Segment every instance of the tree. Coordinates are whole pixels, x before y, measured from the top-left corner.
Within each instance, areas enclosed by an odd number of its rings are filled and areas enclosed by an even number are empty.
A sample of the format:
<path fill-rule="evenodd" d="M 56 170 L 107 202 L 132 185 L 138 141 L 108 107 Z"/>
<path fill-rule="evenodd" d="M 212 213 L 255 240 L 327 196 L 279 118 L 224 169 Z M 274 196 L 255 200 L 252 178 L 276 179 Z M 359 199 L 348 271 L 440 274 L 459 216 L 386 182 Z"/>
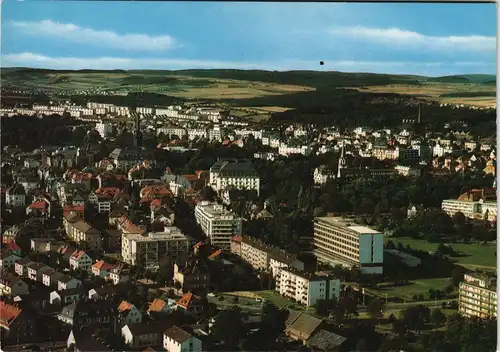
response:
<path fill-rule="evenodd" d="M 368 305 L 368 312 L 371 317 L 373 320 L 377 320 L 383 317 L 383 314 L 384 304 L 381 299 L 375 298 L 373 299 L 372 299 Z"/>
<path fill-rule="evenodd" d="M 458 287 L 460 282 L 462 281 L 466 272 L 465 268 L 462 267 L 462 266 L 458 266 L 453 269 L 452 274 L 451 280 L 452 284 L 456 287 Z"/>
<path fill-rule="evenodd" d="M 439 309 L 434 309 L 431 314 L 430 319 L 430 321 L 434 323 L 435 325 L 439 327 L 446 321 L 446 317 L 444 313 Z"/>
<path fill-rule="evenodd" d="M 241 339 L 246 335 L 246 331 L 244 322 L 242 318 L 241 310 L 236 306 L 229 309 L 220 311 L 215 317 L 214 322 L 212 329 L 213 336 L 217 339 L 221 340 L 226 344 L 231 347 L 236 347 Z"/>
<path fill-rule="evenodd" d="M 323 299 L 318 299 L 320 300 L 317 300 L 315 308 L 316 312 L 316 314 L 322 317 L 326 317 L 329 315 L 328 310 L 328 304 L 327 300 Z"/>

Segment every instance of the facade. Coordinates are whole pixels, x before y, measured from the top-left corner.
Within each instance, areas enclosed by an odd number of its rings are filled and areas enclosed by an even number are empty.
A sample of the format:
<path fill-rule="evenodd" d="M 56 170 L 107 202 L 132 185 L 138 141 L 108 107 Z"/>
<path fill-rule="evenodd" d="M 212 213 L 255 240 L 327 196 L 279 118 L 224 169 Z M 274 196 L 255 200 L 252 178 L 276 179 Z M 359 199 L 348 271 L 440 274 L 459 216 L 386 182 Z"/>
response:
<path fill-rule="evenodd" d="M 322 185 L 326 184 L 328 180 L 336 178 L 335 177 L 335 170 L 332 169 L 325 166 L 326 165 L 321 165 L 314 170 L 314 172 L 313 176 L 315 185 Z"/>
<path fill-rule="evenodd" d="M 12 274 L 3 274 L 0 280 L 0 292 L 2 296 L 9 296 L 14 297 L 20 295 L 29 295 L 29 287 L 26 282 Z"/>
<path fill-rule="evenodd" d="M 80 269 L 81 270 L 88 271 L 91 269 L 92 261 L 92 260 L 84 251 L 78 250 L 71 254 L 71 255 L 69 259 L 69 263 L 70 267 L 74 270 Z"/>
<path fill-rule="evenodd" d="M 118 317 L 120 325 L 125 325 L 135 323 L 142 323 L 142 314 L 136 306 L 126 301 L 122 301 L 118 307 Z"/>
<path fill-rule="evenodd" d="M 464 280 L 459 285 L 459 314 L 469 317 L 490 318 L 497 318 L 497 303 L 496 280 L 496 275 L 493 277 L 488 277 L 477 274 L 464 274 Z"/>
<path fill-rule="evenodd" d="M 164 333 L 163 348 L 168 352 L 202 352 L 202 344 L 201 340 L 179 327 L 177 326 L 173 326 Z"/>
<path fill-rule="evenodd" d="M 360 226 L 345 218 L 333 217 L 319 217 L 314 219 L 314 235 L 313 239 L 314 249 L 314 253 L 319 261 L 331 264 L 341 264 L 347 266 L 358 266 L 363 274 L 383 274 L 383 267 L 384 235 L 376 231 L 366 227 Z"/>
<path fill-rule="evenodd" d="M 279 268 L 276 275 L 280 278 L 277 281 L 275 290 L 284 296 L 294 300 L 299 303 L 308 306 L 314 305 L 320 299 L 338 299 L 340 292 L 340 280 L 326 274 L 310 274 L 303 271 L 289 268 Z"/>
<path fill-rule="evenodd" d="M 442 210 L 450 216 L 452 216 L 459 212 L 463 213 L 467 218 L 476 219 L 482 219 L 486 218 L 491 221 L 496 221 L 496 195 L 494 190 L 490 189 L 471 189 L 473 190 L 468 190 L 462 194 L 456 199 L 443 200 L 442 205 Z"/>
<path fill-rule="evenodd" d="M 8 189 L 6 192 L 6 203 L 7 207 L 24 207 L 26 203 L 26 198 L 25 191 L 24 187 L 20 184 L 16 184 Z"/>
<path fill-rule="evenodd" d="M 242 231 L 242 219 L 227 210 L 220 204 L 204 201 L 195 206 L 195 215 L 197 222 L 200 226 L 212 245 L 218 248 L 228 251 L 230 250 L 231 240 L 233 236 L 241 235 Z"/>
<path fill-rule="evenodd" d="M 163 333 L 170 327 L 168 323 L 162 322 L 150 323 L 152 324 L 134 323 L 128 324 L 121 329 L 121 332 L 126 344 L 132 349 L 137 350 L 152 347 L 158 348 L 163 345 Z"/>
<path fill-rule="evenodd" d="M 21 259 L 21 257 L 15 254 L 8 250 L 4 249 L 0 250 L 0 269 L 5 270 L 9 270 L 15 266 L 15 263 Z"/>
<path fill-rule="evenodd" d="M 33 316 L 23 310 L 15 305 L 8 304 L 0 300 L 0 338 L 3 346 L 12 344 L 16 345 L 22 343 L 32 342 L 36 340 L 37 336 L 36 324 Z"/>
<path fill-rule="evenodd" d="M 229 186 L 233 186 L 238 189 L 256 190 L 258 195 L 260 191 L 260 179 L 253 165 L 249 160 L 231 159 L 222 159 L 224 160 L 219 160 L 211 167 L 210 172 L 209 184 L 214 190 L 218 192 L 223 189 L 225 189 Z"/>
<path fill-rule="evenodd" d="M 87 223 L 75 213 L 71 213 L 64 217 L 64 226 L 68 237 L 78 243 L 82 241 L 85 242 L 89 249 L 96 250 L 101 250 L 102 240 L 102 235 L 100 231 L 94 228 Z"/>
<path fill-rule="evenodd" d="M 159 259 L 163 256 L 166 255 L 175 260 L 182 260 L 186 258 L 190 246 L 190 242 L 186 236 L 176 227 L 165 227 L 164 232 L 152 232 L 145 236 L 137 234 L 122 234 L 122 257 L 125 262 L 131 265 L 144 265 L 149 268 L 158 268 Z"/>
<path fill-rule="evenodd" d="M 113 129 L 112 125 L 108 123 L 100 122 L 96 124 L 96 129 L 103 139 L 104 139 L 110 135 L 112 133 Z"/>

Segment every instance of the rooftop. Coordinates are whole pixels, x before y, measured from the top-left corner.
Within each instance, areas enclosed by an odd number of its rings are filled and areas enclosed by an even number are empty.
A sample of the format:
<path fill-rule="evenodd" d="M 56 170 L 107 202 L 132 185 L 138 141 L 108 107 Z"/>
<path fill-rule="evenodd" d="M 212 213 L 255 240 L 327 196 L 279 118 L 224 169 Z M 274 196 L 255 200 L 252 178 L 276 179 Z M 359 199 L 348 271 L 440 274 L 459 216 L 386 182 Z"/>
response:
<path fill-rule="evenodd" d="M 351 220 L 347 218 L 337 217 L 316 217 L 315 221 L 323 222 L 336 227 L 340 227 L 348 229 L 360 235 L 369 234 L 381 234 L 381 233 L 368 227 L 362 226 L 356 224 Z"/>

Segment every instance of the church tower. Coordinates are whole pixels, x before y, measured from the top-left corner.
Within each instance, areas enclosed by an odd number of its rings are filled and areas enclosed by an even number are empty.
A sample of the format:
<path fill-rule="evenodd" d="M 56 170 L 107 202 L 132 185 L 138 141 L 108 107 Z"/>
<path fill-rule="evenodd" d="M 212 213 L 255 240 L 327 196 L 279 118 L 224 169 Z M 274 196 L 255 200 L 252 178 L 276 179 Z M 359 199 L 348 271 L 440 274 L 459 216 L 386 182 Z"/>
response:
<path fill-rule="evenodd" d="M 135 122 L 134 141 L 134 146 L 138 147 L 142 147 L 142 134 L 140 128 L 140 115 L 136 113 Z"/>
<path fill-rule="evenodd" d="M 345 152 L 344 147 L 342 144 L 341 154 L 338 163 L 338 168 L 337 179 L 340 179 L 342 176 L 342 169 L 345 169 L 346 165 Z"/>

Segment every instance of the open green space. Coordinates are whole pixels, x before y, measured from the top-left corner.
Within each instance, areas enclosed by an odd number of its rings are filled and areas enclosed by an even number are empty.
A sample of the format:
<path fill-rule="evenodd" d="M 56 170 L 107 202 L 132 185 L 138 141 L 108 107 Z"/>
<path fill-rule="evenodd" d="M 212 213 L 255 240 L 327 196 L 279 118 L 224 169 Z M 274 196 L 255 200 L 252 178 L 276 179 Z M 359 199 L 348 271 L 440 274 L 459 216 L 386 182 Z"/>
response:
<path fill-rule="evenodd" d="M 407 285 L 395 286 L 391 283 L 380 283 L 377 289 L 364 289 L 367 291 L 383 298 L 387 295 L 388 298 L 400 298 L 407 301 L 413 301 L 413 296 L 422 294 L 425 299 L 429 299 L 429 289 L 439 290 L 443 291 L 451 283 L 450 278 L 430 278 L 428 279 L 423 279 L 413 280 Z"/>
<path fill-rule="evenodd" d="M 303 307 L 303 306 L 293 301 L 282 296 L 276 292 L 271 290 L 264 290 L 262 291 L 255 291 L 254 293 L 259 296 L 271 303 L 272 303 L 278 307 L 283 307 L 294 306 L 295 309 L 299 309 Z"/>
<path fill-rule="evenodd" d="M 451 258 L 456 263 L 472 269 L 477 269 L 496 270 L 496 259 L 495 255 L 496 251 L 496 243 L 486 243 L 488 244 L 476 243 L 471 243 L 467 244 L 461 243 L 455 243 L 449 244 L 454 250 L 460 254 L 460 256 Z M 436 250 L 439 244 L 435 243 L 431 243 L 420 239 L 404 238 L 406 237 L 398 238 L 386 237 L 385 242 L 391 240 L 394 244 L 401 243 L 405 246 L 409 245 L 411 248 L 428 252 Z"/>

